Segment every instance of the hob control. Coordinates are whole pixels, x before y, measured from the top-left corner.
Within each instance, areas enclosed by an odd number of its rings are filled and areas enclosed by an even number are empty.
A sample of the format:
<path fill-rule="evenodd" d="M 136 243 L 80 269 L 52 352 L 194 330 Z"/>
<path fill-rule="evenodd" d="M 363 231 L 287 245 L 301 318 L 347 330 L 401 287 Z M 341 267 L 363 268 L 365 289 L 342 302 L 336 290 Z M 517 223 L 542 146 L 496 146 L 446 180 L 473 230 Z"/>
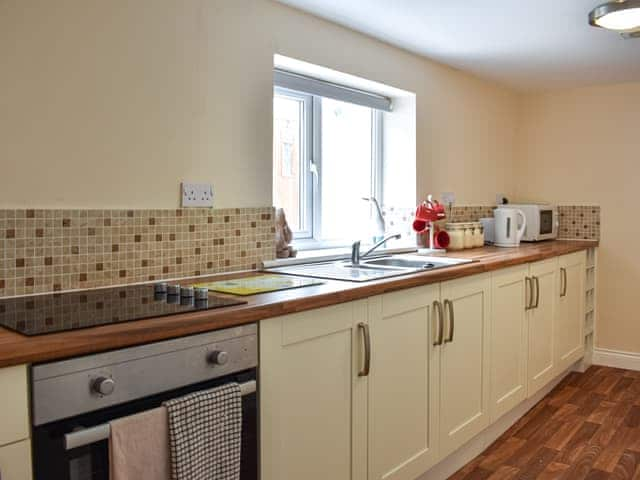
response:
<path fill-rule="evenodd" d="M 196 300 L 208 300 L 208 297 L 209 293 L 208 288 L 199 287 L 194 289 L 194 296 Z"/>
<path fill-rule="evenodd" d="M 180 285 L 168 285 L 167 288 L 167 294 L 170 296 L 180 296 L 181 290 L 181 289 Z"/>

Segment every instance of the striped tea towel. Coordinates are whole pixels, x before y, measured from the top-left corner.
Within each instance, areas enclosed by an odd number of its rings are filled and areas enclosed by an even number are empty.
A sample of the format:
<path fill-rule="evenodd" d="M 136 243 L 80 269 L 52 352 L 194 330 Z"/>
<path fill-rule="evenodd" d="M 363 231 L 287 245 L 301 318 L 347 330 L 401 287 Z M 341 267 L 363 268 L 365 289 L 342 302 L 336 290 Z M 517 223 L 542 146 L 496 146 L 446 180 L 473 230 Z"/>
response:
<path fill-rule="evenodd" d="M 236 382 L 212 389 L 198 392 L 179 398 L 170 400 L 162 404 L 167 408 L 169 421 L 169 437 L 172 480 L 240 480 L 242 416 L 242 401 L 240 387 Z"/>

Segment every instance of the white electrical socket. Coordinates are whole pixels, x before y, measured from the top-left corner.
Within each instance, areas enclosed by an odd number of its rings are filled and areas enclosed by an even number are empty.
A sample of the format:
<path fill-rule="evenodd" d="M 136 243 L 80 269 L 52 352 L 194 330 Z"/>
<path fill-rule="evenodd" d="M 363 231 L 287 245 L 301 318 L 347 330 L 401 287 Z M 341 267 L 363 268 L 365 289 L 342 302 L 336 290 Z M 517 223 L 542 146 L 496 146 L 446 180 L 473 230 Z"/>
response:
<path fill-rule="evenodd" d="M 441 194 L 441 198 L 442 204 L 443 204 L 447 206 L 452 205 L 454 205 L 456 201 L 456 196 L 454 192 L 444 192 Z"/>
<path fill-rule="evenodd" d="M 209 184 L 181 183 L 181 187 L 182 191 L 181 202 L 182 207 L 213 207 L 213 185 Z"/>

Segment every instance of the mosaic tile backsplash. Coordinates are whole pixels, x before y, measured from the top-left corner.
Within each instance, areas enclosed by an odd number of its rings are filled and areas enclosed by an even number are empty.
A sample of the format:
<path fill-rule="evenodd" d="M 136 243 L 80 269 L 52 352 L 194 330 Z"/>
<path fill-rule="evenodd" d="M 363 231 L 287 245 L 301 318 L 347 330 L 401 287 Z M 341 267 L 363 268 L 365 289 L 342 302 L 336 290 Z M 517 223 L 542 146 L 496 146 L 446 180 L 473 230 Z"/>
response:
<path fill-rule="evenodd" d="M 125 284 L 188 276 L 193 276 L 258 268 L 260 261 L 275 259 L 274 222 L 273 207 L 234 209 L 90 210 L 0 210 L 0 297 L 44 292 Z"/>
<path fill-rule="evenodd" d="M 449 211 L 447 211 L 447 222 L 477 222 L 480 218 L 493 217 L 494 206 L 455 206 Z"/>
<path fill-rule="evenodd" d="M 558 207 L 559 219 L 559 237 L 566 239 L 596 240 L 600 239 L 600 206 L 576 206 L 562 205 Z"/>
<path fill-rule="evenodd" d="M 387 229 L 387 233 L 400 233 L 406 238 L 411 238 L 416 235 L 412 228 L 416 207 L 404 208 L 383 206 L 383 215 L 385 219 Z M 447 219 L 439 223 L 443 229 L 444 224 L 450 222 L 474 222 L 484 217 L 493 217 L 493 209 L 496 207 L 486 206 L 455 206 L 450 209 L 447 208 Z"/>
<path fill-rule="evenodd" d="M 412 228 L 416 207 L 403 208 L 383 206 L 383 215 L 385 219 L 388 233 L 393 233 L 397 232 L 406 235 L 414 235 L 415 233 Z M 488 206 L 454 206 L 450 209 L 446 209 L 447 218 L 441 223 L 456 222 L 474 222 L 485 217 L 493 217 L 493 209 L 496 207 Z"/>
<path fill-rule="evenodd" d="M 570 205 L 558 205 L 559 221 L 559 239 L 565 239 L 600 240 L 600 207 L 591 205 L 576 206 Z M 387 225 L 388 233 L 400 232 L 404 235 L 413 236 L 412 224 L 416 208 L 404 208 L 384 207 L 383 212 Z M 493 210 L 497 207 L 476 205 L 474 206 L 455 206 L 447 210 L 447 219 L 441 223 L 454 222 L 476 222 L 485 217 L 493 217 Z"/>
<path fill-rule="evenodd" d="M 235 209 L 89 210 L 14 210 L 0 209 L 0 297 L 74 289 L 127 284 L 162 279 L 202 275 L 258 268 L 261 261 L 275 259 L 274 222 L 273 207 Z M 600 207 L 563 205 L 559 207 L 560 228 L 558 237 L 566 239 L 600 240 Z M 411 225 L 415 208 L 384 207 L 384 214 L 389 232 L 401 232 L 409 238 L 414 235 Z M 466 222 L 493 215 L 493 206 L 455 206 L 447 214 L 447 221 Z"/>

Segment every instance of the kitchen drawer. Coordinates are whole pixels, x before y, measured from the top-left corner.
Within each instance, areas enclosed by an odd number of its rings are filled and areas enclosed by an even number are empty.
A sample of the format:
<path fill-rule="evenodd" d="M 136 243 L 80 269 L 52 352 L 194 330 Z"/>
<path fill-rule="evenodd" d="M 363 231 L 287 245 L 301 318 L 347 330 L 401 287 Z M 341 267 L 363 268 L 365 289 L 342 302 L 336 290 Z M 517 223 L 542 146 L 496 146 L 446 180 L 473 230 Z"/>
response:
<path fill-rule="evenodd" d="M 30 440 L 24 440 L 6 446 L 0 447 L 0 478 L 3 480 L 32 480 Z"/>
<path fill-rule="evenodd" d="M 9 367 L 0 369 L 0 392 L 2 392 L 2 407 L 0 410 L 0 446 L 23 440 L 29 437 L 28 406 L 27 368 L 25 364 L 19 366 Z M 9 478 L 5 475 L 3 479 Z"/>

